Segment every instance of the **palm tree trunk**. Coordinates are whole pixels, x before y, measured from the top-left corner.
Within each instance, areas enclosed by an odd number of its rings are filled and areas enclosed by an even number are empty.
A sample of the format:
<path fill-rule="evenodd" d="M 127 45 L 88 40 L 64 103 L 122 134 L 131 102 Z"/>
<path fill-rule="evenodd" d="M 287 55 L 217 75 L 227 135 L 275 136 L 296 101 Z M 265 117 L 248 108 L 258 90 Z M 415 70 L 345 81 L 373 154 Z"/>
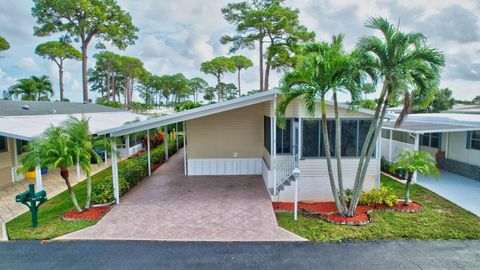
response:
<path fill-rule="evenodd" d="M 241 69 L 238 69 L 238 78 L 237 76 L 238 84 L 238 88 L 239 98 L 241 95 L 241 86 L 240 75 Z"/>
<path fill-rule="evenodd" d="M 409 190 L 411 183 L 413 175 L 414 174 L 409 172 L 408 175 L 405 188 L 405 192 L 404 196 L 405 196 L 403 205 L 408 206 L 409 204 Z"/>
<path fill-rule="evenodd" d="M 264 80 L 263 73 L 263 38 L 260 38 L 259 41 L 259 61 L 260 79 L 260 89 L 258 90 L 262 91 L 264 90 L 263 87 Z"/>
<path fill-rule="evenodd" d="M 83 211 L 79 205 L 77 200 L 76 197 L 76 196 L 72 187 L 69 180 L 69 172 L 67 168 L 63 167 L 60 169 L 60 173 L 62 177 L 65 181 L 70 196 L 73 204 L 75 208 L 79 213 Z"/>
<path fill-rule="evenodd" d="M 333 172 L 331 159 L 330 146 L 327 129 L 326 108 L 324 95 L 322 95 L 321 98 L 322 121 L 322 132 L 323 138 L 326 157 L 327 162 L 327 166 L 330 183 L 331 188 L 335 203 L 338 210 L 341 215 L 345 215 L 345 210 L 340 201 L 339 198 Z"/>
<path fill-rule="evenodd" d="M 88 209 L 90 208 L 91 197 L 92 187 L 92 181 L 90 171 L 87 170 L 86 172 L 87 178 L 87 188 L 86 203 L 85 208 Z"/>
<path fill-rule="evenodd" d="M 333 93 L 334 107 L 336 127 L 335 146 L 335 155 L 337 163 L 337 167 L 338 181 L 340 201 L 342 205 L 346 208 L 347 208 L 345 195 L 343 183 L 341 152 L 341 122 L 339 116 L 338 108 L 337 93 L 335 89 L 334 89 Z"/>
<path fill-rule="evenodd" d="M 375 142 L 378 136 L 379 130 L 377 129 L 381 128 L 388 104 L 389 99 L 388 82 L 385 82 L 382 89 L 373 119 L 365 140 L 360 157 L 356 175 L 355 180 L 351 202 L 348 214 L 348 216 L 354 216 L 355 210 L 359 200 L 360 194 L 362 190 L 364 180 L 370 159 L 372 154 L 375 147 Z"/>

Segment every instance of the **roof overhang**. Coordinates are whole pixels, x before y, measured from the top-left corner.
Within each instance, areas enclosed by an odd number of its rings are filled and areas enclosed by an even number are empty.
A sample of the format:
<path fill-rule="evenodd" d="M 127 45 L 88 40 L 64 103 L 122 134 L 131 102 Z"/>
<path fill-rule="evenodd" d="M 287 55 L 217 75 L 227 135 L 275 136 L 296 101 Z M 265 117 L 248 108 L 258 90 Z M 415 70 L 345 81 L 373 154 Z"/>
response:
<path fill-rule="evenodd" d="M 442 123 L 422 121 L 408 120 L 404 120 L 401 126 L 397 128 L 394 127 L 396 121 L 389 121 L 384 123 L 382 128 L 389 130 L 393 130 L 417 134 L 434 133 L 450 132 L 454 132 L 475 131 L 480 130 L 480 126 L 472 125 L 459 124 L 447 123 Z"/>

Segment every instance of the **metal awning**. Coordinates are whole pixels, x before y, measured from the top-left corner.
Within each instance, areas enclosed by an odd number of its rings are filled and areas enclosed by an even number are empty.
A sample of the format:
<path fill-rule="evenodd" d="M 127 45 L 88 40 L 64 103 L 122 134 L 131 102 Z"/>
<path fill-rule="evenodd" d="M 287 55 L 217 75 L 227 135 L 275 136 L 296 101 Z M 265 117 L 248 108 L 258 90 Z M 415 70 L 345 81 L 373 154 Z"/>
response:
<path fill-rule="evenodd" d="M 383 124 L 383 128 L 389 130 L 393 130 L 412 133 L 417 134 L 434 133 L 447 132 L 454 132 L 471 131 L 480 130 L 480 126 L 476 125 L 459 124 L 451 123 L 441 123 L 437 122 L 413 120 L 405 119 L 399 128 L 394 128 L 395 120 L 388 121 Z"/>

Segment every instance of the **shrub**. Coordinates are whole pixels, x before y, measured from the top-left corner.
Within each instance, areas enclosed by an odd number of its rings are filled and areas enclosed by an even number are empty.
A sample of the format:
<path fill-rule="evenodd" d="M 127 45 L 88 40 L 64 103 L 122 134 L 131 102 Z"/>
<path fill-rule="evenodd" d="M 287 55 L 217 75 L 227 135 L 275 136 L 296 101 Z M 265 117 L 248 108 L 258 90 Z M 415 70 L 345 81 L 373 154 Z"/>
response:
<path fill-rule="evenodd" d="M 382 156 L 381 159 L 381 170 L 385 172 L 390 172 L 391 164 L 391 163 Z"/>
<path fill-rule="evenodd" d="M 114 197 L 112 176 L 109 176 L 105 178 L 105 179 L 102 183 L 98 184 L 92 192 L 92 201 L 96 204 L 104 204 L 113 202 L 115 200 Z M 123 196 L 131 187 L 129 183 L 123 178 L 119 176 L 120 196 Z"/>
<path fill-rule="evenodd" d="M 368 193 L 364 192 L 363 191 L 360 197 L 359 204 L 364 205 L 368 205 L 372 206 L 377 205 L 386 205 L 391 207 L 392 206 L 396 204 L 398 200 L 398 198 L 392 190 L 386 187 L 382 187 L 378 190 L 374 189 Z"/>

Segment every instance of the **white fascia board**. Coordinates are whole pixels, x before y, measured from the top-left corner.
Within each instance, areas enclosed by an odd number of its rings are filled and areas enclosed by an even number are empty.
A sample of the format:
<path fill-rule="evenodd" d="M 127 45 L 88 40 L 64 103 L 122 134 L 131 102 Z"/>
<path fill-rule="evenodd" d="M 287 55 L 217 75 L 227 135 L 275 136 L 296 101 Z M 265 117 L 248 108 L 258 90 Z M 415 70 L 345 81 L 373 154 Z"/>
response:
<path fill-rule="evenodd" d="M 34 138 L 15 134 L 6 132 L 1 132 L 0 130 L 0 136 L 1 136 L 17 139 L 26 141 L 30 141 L 34 139 Z"/>
<path fill-rule="evenodd" d="M 390 127 L 388 126 L 383 126 L 382 128 L 389 130 L 399 131 L 412 133 L 416 134 L 435 133 L 439 133 L 458 132 L 472 131 L 476 131 L 480 130 L 480 127 L 473 127 L 475 126 L 470 127 L 456 128 L 448 129 L 444 129 L 424 130 L 418 130 L 416 131 L 407 129 Z"/>
<path fill-rule="evenodd" d="M 104 135 L 108 134 L 112 137 L 117 137 L 162 126 L 185 121 L 210 115 L 243 107 L 264 102 L 271 100 L 278 91 L 274 90 L 269 91 L 224 102 L 205 106 L 169 115 L 150 119 L 140 122 L 128 124 L 117 128 L 100 131 L 96 134 L 100 135 Z"/>

